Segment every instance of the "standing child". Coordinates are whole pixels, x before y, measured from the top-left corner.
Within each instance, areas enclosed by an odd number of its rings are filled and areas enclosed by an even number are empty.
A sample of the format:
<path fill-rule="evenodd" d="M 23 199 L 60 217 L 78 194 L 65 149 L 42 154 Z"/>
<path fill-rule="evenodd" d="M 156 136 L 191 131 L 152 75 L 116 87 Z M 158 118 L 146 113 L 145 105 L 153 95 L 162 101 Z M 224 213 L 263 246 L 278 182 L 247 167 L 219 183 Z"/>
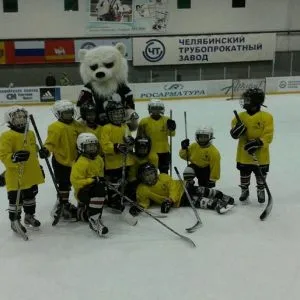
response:
<path fill-rule="evenodd" d="M 38 192 L 38 184 L 44 183 L 44 178 L 38 161 L 36 141 L 34 132 L 29 129 L 27 133 L 29 119 L 27 110 L 20 106 L 12 106 L 5 114 L 5 121 L 10 129 L 2 134 L 0 138 L 0 158 L 5 166 L 5 180 L 9 203 L 9 218 L 11 222 L 11 226 L 12 230 L 18 233 L 26 232 L 25 227 L 20 223 L 22 205 L 25 213 L 24 224 L 39 228 L 40 222 L 35 218 L 36 202 L 36 196 Z M 20 194 L 19 203 L 16 203 L 17 199 L 18 189 L 20 189 Z M 23 167 L 23 172 L 21 171 Z"/>
<path fill-rule="evenodd" d="M 70 177 L 72 164 L 74 163 L 78 155 L 76 148 L 76 141 L 78 136 L 82 129 L 82 127 L 78 122 L 74 120 L 74 105 L 69 100 L 59 100 L 53 106 L 53 113 L 58 120 L 49 125 L 47 138 L 43 146 L 39 152 L 41 158 L 48 157 L 52 152 L 52 165 L 59 192 L 57 203 L 54 210 L 54 218 L 57 218 L 61 214 L 67 219 L 76 217 L 76 207 L 69 202 L 69 195 L 71 187 Z"/>
<path fill-rule="evenodd" d="M 148 105 L 148 111 L 150 116 L 142 119 L 139 124 L 138 129 L 137 136 L 146 136 L 150 138 L 151 142 L 151 152 L 157 153 L 159 160 L 158 166 L 160 173 L 164 173 L 168 174 L 170 165 L 171 158 L 170 147 L 168 139 L 169 136 L 175 136 L 176 125 L 175 121 L 168 117 L 164 116 L 165 108 L 164 103 L 159 99 L 151 99 Z"/>
<path fill-rule="evenodd" d="M 105 170 L 105 175 L 110 184 L 116 188 L 120 188 L 124 193 L 125 189 L 125 186 L 128 174 L 129 167 L 133 165 L 134 161 L 131 153 L 133 148 L 134 140 L 126 123 L 125 112 L 125 108 L 121 102 L 109 101 L 105 109 L 108 119 L 110 123 L 103 126 L 101 134 L 100 143 L 104 154 Z M 109 188 L 108 191 L 108 206 L 121 212 L 127 213 L 125 212 L 121 197 L 114 190 Z"/>
<path fill-rule="evenodd" d="M 220 154 L 217 148 L 212 144 L 212 140 L 214 139 L 213 130 L 210 126 L 203 126 L 196 130 L 195 135 L 195 142 L 190 145 L 190 140 L 186 139 L 181 142 L 181 148 L 179 152 L 179 156 L 183 159 L 189 161 L 189 165 L 185 168 L 183 176 L 185 180 L 192 181 L 196 177 L 198 181 L 198 185 L 201 186 L 211 188 L 215 187 L 216 181 L 220 179 Z"/>
<path fill-rule="evenodd" d="M 240 121 L 235 118 L 232 121 L 232 128 L 230 133 L 233 138 L 239 140 L 237 148 L 237 153 L 236 158 L 237 164 L 237 168 L 240 172 L 240 179 L 241 195 L 239 199 L 241 201 L 247 200 L 249 196 L 249 188 L 252 171 L 255 174 L 257 186 L 257 196 L 259 204 L 265 202 L 264 180 L 261 176 L 253 157 L 254 153 L 259 163 L 263 176 L 266 177 L 269 170 L 270 159 L 269 154 L 269 146 L 272 142 L 274 129 L 273 124 L 273 117 L 269 112 L 261 111 L 265 98 L 265 94 L 261 89 L 255 88 L 251 88 L 243 93 L 242 98 L 241 105 L 246 111 L 239 113 L 239 117 Z"/>
<path fill-rule="evenodd" d="M 88 221 L 91 229 L 99 235 L 105 235 L 108 231 L 107 227 L 103 225 L 101 219 L 104 201 L 106 196 L 106 190 L 104 176 L 104 164 L 103 160 L 100 156 L 100 146 L 97 137 L 91 133 L 82 133 L 78 136 L 77 143 L 77 148 L 79 153 L 79 157 L 73 165 L 70 180 L 75 191 L 75 195 L 78 200 L 78 205 L 77 218 L 81 221 Z"/>

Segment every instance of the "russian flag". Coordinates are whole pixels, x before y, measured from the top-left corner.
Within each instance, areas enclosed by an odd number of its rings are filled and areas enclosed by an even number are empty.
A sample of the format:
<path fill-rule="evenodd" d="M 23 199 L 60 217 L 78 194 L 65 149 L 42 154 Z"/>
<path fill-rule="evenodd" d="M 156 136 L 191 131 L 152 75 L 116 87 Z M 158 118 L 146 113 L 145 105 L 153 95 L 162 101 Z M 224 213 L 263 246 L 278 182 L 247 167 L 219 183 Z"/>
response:
<path fill-rule="evenodd" d="M 42 63 L 45 63 L 45 48 L 44 41 L 16 41 L 14 42 L 15 50 L 15 63 L 20 64 Z"/>

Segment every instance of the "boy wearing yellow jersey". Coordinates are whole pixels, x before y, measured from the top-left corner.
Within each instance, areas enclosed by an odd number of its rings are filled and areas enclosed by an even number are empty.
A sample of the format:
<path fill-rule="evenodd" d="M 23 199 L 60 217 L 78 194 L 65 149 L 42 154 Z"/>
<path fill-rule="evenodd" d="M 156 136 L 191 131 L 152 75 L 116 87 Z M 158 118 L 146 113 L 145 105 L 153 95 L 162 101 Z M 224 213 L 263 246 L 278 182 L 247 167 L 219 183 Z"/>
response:
<path fill-rule="evenodd" d="M 44 145 L 39 152 L 41 158 L 48 157 L 52 152 L 52 165 L 59 192 L 58 201 L 55 206 L 53 213 L 55 219 L 61 212 L 65 219 L 68 219 L 76 217 L 76 207 L 69 202 L 69 195 L 71 187 L 70 177 L 72 164 L 74 163 L 78 155 L 76 148 L 76 141 L 78 136 L 82 130 L 80 123 L 74 120 L 74 115 L 75 111 L 73 103 L 67 100 L 58 100 L 53 106 L 53 112 L 57 120 L 48 126 L 48 134 Z"/>
<path fill-rule="evenodd" d="M 79 154 L 79 156 L 75 163 L 72 165 L 72 169 L 70 179 L 75 192 L 75 196 L 78 201 L 77 219 L 81 221 L 88 221 L 90 228 L 100 236 L 107 234 L 108 230 L 106 226 L 104 226 L 101 219 L 104 201 L 106 196 L 106 192 L 104 176 L 104 164 L 103 160 L 99 154 L 100 148 L 99 142 L 96 136 L 91 133 L 82 133 L 78 136 L 77 143 L 77 147 Z"/>
<path fill-rule="evenodd" d="M 138 177 L 141 183 L 137 186 L 137 203 L 142 207 L 146 209 L 153 203 L 159 204 L 161 207 L 161 213 L 168 213 L 172 207 L 189 206 L 189 202 L 184 193 L 184 190 L 180 181 L 178 180 L 173 180 L 168 174 L 158 174 L 157 168 L 152 163 L 145 163 L 140 166 L 138 170 Z M 225 213 L 233 207 L 234 201 L 232 197 L 228 196 L 217 190 L 204 187 L 200 187 L 192 186 L 194 187 L 187 189 L 192 199 L 194 205 L 198 208 L 211 209 L 216 211 L 221 214 Z M 137 215 L 140 211 L 138 207 L 132 206 L 129 212 L 133 215 Z M 201 198 L 205 196 L 205 200 Z"/>
<path fill-rule="evenodd" d="M 141 137 L 137 136 L 135 139 L 133 158 L 134 159 L 134 163 L 129 169 L 128 178 L 128 182 L 126 186 L 126 195 L 133 200 L 136 201 L 136 189 L 139 183 L 137 176 L 137 172 L 140 165 L 145 163 L 148 162 L 152 163 L 157 169 L 158 167 L 158 157 L 156 153 L 150 152 L 151 148 L 151 142 L 149 138 L 147 137 Z"/>
<path fill-rule="evenodd" d="M 179 152 L 179 156 L 190 163 L 185 169 L 183 174 L 185 180 L 192 181 L 196 177 L 198 181 L 198 185 L 201 186 L 211 188 L 215 187 L 216 181 L 220 179 L 220 162 L 221 158 L 218 150 L 212 143 L 213 138 L 214 140 L 213 129 L 208 126 L 203 126 L 196 130 L 195 135 L 195 142 L 190 145 L 190 140 L 186 139 L 181 142 L 181 148 Z"/>
<path fill-rule="evenodd" d="M 148 105 L 148 109 L 150 116 L 142 119 L 138 125 L 138 129 L 137 136 L 146 136 L 150 138 L 152 147 L 151 148 L 151 152 L 157 153 L 159 160 L 159 164 L 158 166 L 160 173 L 164 173 L 168 174 L 169 170 L 170 162 L 171 158 L 170 149 L 168 138 L 170 136 L 175 136 L 176 125 L 175 121 L 168 117 L 164 116 L 165 108 L 163 102 L 159 99 L 151 99 Z"/>
<path fill-rule="evenodd" d="M 109 101 L 105 109 L 109 123 L 102 127 L 100 142 L 104 154 L 105 170 L 105 175 L 110 184 L 123 192 L 125 191 L 125 185 L 128 174 L 129 167 L 133 165 L 134 161 L 131 153 L 133 148 L 134 140 L 126 123 L 125 114 L 125 108 L 121 102 Z M 126 213 L 120 195 L 112 189 L 108 188 L 108 206 L 120 212 Z"/>
<path fill-rule="evenodd" d="M 102 126 L 98 125 L 96 122 L 96 107 L 94 103 L 87 103 L 89 102 L 82 104 L 80 107 L 80 116 L 82 120 L 83 129 L 81 130 L 84 132 L 88 132 L 92 133 L 96 136 L 98 140 L 100 139 L 101 131 Z"/>
<path fill-rule="evenodd" d="M 18 233 L 27 231 L 20 221 L 22 205 L 25 213 L 24 224 L 36 227 L 40 227 L 40 222 L 35 218 L 36 202 L 35 198 L 38 192 L 38 184 L 44 183 L 44 178 L 38 161 L 36 141 L 34 132 L 30 130 L 27 132 L 26 141 L 24 141 L 25 130 L 28 123 L 28 113 L 22 106 L 12 106 L 5 114 L 5 121 L 10 129 L 2 134 L 0 138 L 0 158 L 6 168 L 5 173 L 5 180 L 9 203 L 9 218 L 11 222 L 11 226 L 12 230 Z M 18 208 L 16 204 L 18 189 L 20 189 L 20 200 Z M 19 179 L 19 169 L 24 166 L 22 177 Z M 25 164 L 22 166 L 19 164 Z"/>
<path fill-rule="evenodd" d="M 240 121 L 235 118 L 233 119 L 231 124 L 232 128 L 230 132 L 231 136 L 235 139 L 238 139 L 237 153 L 236 158 L 237 164 L 237 168 L 240 172 L 240 179 L 241 195 L 239 199 L 241 201 L 246 201 L 249 197 L 249 188 L 252 171 L 255 174 L 257 186 L 257 197 L 259 203 L 264 203 L 265 201 L 264 181 L 253 158 L 253 153 L 257 157 L 263 176 L 266 177 L 269 170 L 270 159 L 269 156 L 269 146 L 273 139 L 274 126 L 273 125 L 273 118 L 271 114 L 265 111 L 261 111 L 265 98 L 265 94 L 261 89 L 255 88 L 251 88 L 243 93 L 242 98 L 241 105 L 246 111 L 239 113 Z"/>

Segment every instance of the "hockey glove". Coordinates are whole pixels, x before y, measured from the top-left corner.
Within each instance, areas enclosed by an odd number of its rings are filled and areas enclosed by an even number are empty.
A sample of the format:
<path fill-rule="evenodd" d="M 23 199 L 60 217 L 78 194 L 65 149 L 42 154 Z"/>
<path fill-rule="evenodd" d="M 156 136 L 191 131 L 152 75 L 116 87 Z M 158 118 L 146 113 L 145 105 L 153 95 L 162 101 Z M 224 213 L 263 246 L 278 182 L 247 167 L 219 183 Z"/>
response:
<path fill-rule="evenodd" d="M 167 122 L 167 126 L 168 130 L 173 131 L 177 130 L 176 129 L 176 122 L 174 120 L 170 119 L 168 119 Z"/>
<path fill-rule="evenodd" d="M 166 201 L 165 199 L 161 205 L 161 213 L 165 213 L 165 214 L 169 213 L 170 210 L 173 204 L 173 202 L 168 199 L 166 199 Z"/>
<path fill-rule="evenodd" d="M 12 162 L 15 163 L 24 162 L 28 160 L 30 155 L 30 152 L 26 150 L 22 150 L 18 151 L 12 154 Z"/>
<path fill-rule="evenodd" d="M 216 185 L 215 181 L 209 180 L 207 184 L 207 187 L 210 188 L 214 188 Z"/>
<path fill-rule="evenodd" d="M 104 177 L 96 176 L 93 177 L 94 181 L 93 184 L 105 183 L 105 181 Z"/>
<path fill-rule="evenodd" d="M 133 146 L 135 142 L 135 139 L 131 136 L 126 136 L 128 137 L 124 137 L 124 141 L 126 145 L 131 146 Z"/>
<path fill-rule="evenodd" d="M 181 141 L 181 148 L 184 150 L 188 149 L 188 148 L 190 144 L 190 140 L 189 139 L 185 139 Z"/>
<path fill-rule="evenodd" d="M 230 133 L 232 137 L 232 138 L 237 139 L 246 132 L 247 129 L 243 122 L 238 122 L 230 131 Z"/>
<path fill-rule="evenodd" d="M 246 151 L 251 155 L 254 154 L 257 149 L 263 146 L 263 142 L 259 139 L 255 139 L 255 140 L 250 141 L 245 144 L 244 149 Z"/>
<path fill-rule="evenodd" d="M 128 146 L 125 144 L 121 144 L 117 143 L 115 144 L 114 145 L 114 149 L 115 153 L 119 154 L 121 153 L 125 155 L 128 154 L 129 150 L 128 151 Z"/>
<path fill-rule="evenodd" d="M 49 157 L 50 156 L 50 152 L 49 151 L 46 147 L 42 147 L 39 151 L 39 155 L 41 159 L 44 159 Z"/>
<path fill-rule="evenodd" d="M 138 216 L 141 211 L 137 206 L 133 206 L 129 209 L 129 213 L 133 216 L 135 217 Z"/>

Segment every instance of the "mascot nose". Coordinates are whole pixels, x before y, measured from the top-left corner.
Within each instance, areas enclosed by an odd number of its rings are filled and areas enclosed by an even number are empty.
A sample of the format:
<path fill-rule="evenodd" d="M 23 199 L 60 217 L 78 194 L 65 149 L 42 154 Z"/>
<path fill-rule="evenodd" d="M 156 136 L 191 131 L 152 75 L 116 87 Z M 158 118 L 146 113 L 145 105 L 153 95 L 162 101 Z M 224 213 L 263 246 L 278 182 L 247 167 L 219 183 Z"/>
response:
<path fill-rule="evenodd" d="M 105 77 L 105 73 L 103 72 L 97 72 L 96 75 L 97 78 L 101 78 Z"/>

